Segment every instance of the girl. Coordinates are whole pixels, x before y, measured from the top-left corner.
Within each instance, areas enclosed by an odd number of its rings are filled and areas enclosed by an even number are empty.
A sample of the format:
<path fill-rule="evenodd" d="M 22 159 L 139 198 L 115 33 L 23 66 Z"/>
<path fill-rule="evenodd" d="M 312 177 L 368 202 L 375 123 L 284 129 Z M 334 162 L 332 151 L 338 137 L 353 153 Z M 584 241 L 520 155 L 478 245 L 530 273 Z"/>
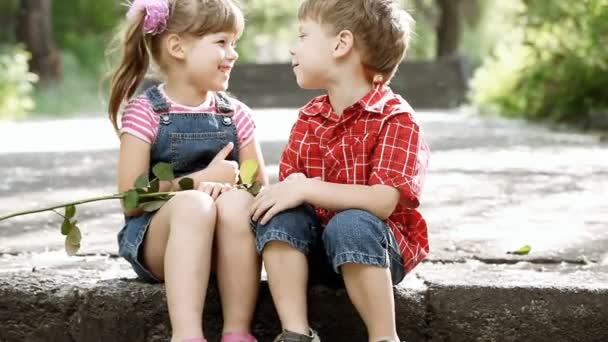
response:
<path fill-rule="evenodd" d="M 171 162 L 176 177 L 189 177 L 195 180 L 195 190 L 181 191 L 157 211 L 150 213 L 134 210 L 125 212 L 125 225 L 118 235 L 119 254 L 130 262 L 139 277 L 148 282 L 165 282 L 173 342 L 204 341 L 201 320 L 211 266 L 213 246 L 224 319 L 222 342 L 248 342 L 256 340 L 249 332 L 259 286 L 260 262 L 255 250 L 255 239 L 250 227 L 248 209 L 254 199 L 246 191 L 232 189 L 238 178 L 238 161 L 255 158 L 260 166 L 259 180 L 264 184 L 268 183 L 259 146 L 255 138 L 251 111 L 246 105 L 220 92 L 227 89 L 230 73 L 238 56 L 234 46 L 243 29 L 244 21 L 242 13 L 233 0 L 134 0 L 127 14 L 126 31 L 122 39 L 123 59 L 112 75 L 109 116 L 121 137 L 118 173 L 119 192 L 131 189 L 137 176 L 150 170 L 159 161 Z M 144 94 L 130 99 L 145 76 L 151 62 L 163 77 L 163 84 L 147 89 Z M 179 190 L 179 178 L 171 182 L 161 182 L 160 191 Z M 127 99 L 118 128 L 119 110 Z"/>

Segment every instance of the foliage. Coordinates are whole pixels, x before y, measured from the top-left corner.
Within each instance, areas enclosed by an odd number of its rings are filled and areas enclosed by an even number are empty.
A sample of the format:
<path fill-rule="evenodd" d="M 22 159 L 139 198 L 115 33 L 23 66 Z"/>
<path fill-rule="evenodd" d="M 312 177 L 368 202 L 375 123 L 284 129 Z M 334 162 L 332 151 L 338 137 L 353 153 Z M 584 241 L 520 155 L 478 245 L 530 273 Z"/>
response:
<path fill-rule="evenodd" d="M 47 211 L 52 211 L 63 218 L 60 228 L 61 234 L 65 236 L 65 249 L 68 255 L 75 255 L 79 249 L 82 235 L 76 219 L 76 205 L 105 200 L 121 200 L 123 206 L 126 210 L 141 209 L 145 212 L 157 211 L 161 206 L 174 196 L 178 192 L 159 192 L 160 181 L 171 181 L 175 179 L 171 164 L 161 162 L 153 166 L 152 173 L 155 177 L 150 180 L 147 173 L 141 175 L 135 180 L 133 188 L 127 191 L 115 194 L 74 201 L 45 208 L 12 213 L 0 217 L 0 221 L 15 217 Z M 262 188 L 261 183 L 256 180 L 258 172 L 258 163 L 254 160 L 246 160 L 241 164 L 240 171 L 241 177 L 237 188 L 244 189 L 253 195 L 257 195 Z M 194 180 L 183 176 L 179 181 L 180 190 L 192 190 L 194 186 Z M 64 208 L 63 215 L 55 210 Z"/>
<path fill-rule="evenodd" d="M 72 115 L 76 113 L 80 115 L 84 113 L 97 113 L 104 112 L 107 94 L 103 91 L 99 77 L 81 65 L 77 57 L 67 51 L 62 54 L 64 75 L 62 80 L 58 82 L 51 82 L 44 86 L 36 87 L 33 93 L 33 99 L 35 103 L 32 115 L 45 115 L 52 114 L 58 116 L 63 116 Z M 78 97 L 73 95 L 78 93 Z"/>
<path fill-rule="evenodd" d="M 28 61 L 31 55 L 21 47 L 10 47 L 0 48 L 0 118 L 16 118 L 22 116 L 28 111 L 32 109 L 34 104 L 31 97 L 33 89 L 33 85 L 37 80 L 37 76 L 28 71 Z"/>
<path fill-rule="evenodd" d="M 482 106 L 491 106 L 508 115 L 522 115 L 534 120 L 547 119 L 562 122 L 586 124 L 591 117 L 597 115 L 608 115 L 608 99 L 605 95 L 605 91 L 608 87 L 608 51 L 605 47 L 608 42 L 608 0 L 581 0 L 576 2 L 554 1 L 541 2 L 533 1 L 518 1 L 518 7 L 512 19 L 513 26 L 518 28 L 505 32 L 504 38 L 497 48 L 495 55 L 488 59 L 476 73 L 472 82 L 473 101 Z"/>
<path fill-rule="evenodd" d="M 476 2 L 478 7 L 476 11 L 470 10 L 463 10 L 465 22 L 461 44 L 461 50 L 468 59 L 474 69 L 480 66 L 483 62 L 485 58 L 491 55 L 493 49 L 500 38 L 504 37 L 504 33 L 512 29 L 512 23 L 508 21 L 509 15 L 514 13 L 517 4 L 510 1 L 502 1 L 492 2 L 477 0 Z M 463 3 L 470 6 L 471 1 Z M 472 13 L 465 14 L 467 11 Z"/>
<path fill-rule="evenodd" d="M 529 254 L 531 250 L 531 246 L 529 245 L 525 245 L 514 251 L 508 251 L 507 254 L 522 255 L 527 255 Z"/>
<path fill-rule="evenodd" d="M 54 37 L 61 49 L 75 56 L 85 70 L 95 74 L 103 71 L 104 59 L 104 53 L 107 43 L 110 39 L 117 24 L 123 19 L 127 9 L 123 1 L 103 1 L 73 0 L 71 1 L 53 1 L 52 10 Z"/>
<path fill-rule="evenodd" d="M 238 62 L 256 62 L 285 61 L 290 58 L 288 51 L 290 43 L 297 37 L 296 16 L 299 2 L 295 1 L 271 0 L 245 0 L 241 1 L 246 20 L 246 27 L 237 47 L 240 56 Z"/>

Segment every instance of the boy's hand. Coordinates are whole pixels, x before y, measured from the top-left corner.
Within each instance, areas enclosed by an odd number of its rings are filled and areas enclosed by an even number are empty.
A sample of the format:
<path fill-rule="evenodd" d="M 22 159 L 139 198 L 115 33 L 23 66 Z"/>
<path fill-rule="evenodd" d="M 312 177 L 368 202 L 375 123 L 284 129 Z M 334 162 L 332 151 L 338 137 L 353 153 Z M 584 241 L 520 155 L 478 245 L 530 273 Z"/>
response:
<path fill-rule="evenodd" d="M 283 180 L 283 182 L 288 182 L 300 180 L 309 178 L 303 173 L 292 173 Z M 310 179 L 315 179 L 319 180 L 322 178 L 320 177 L 315 177 Z"/>
<path fill-rule="evenodd" d="M 284 182 L 305 179 L 307 178 L 305 174 L 303 173 L 292 173 L 283 180 Z"/>
<path fill-rule="evenodd" d="M 300 179 L 289 181 L 287 181 L 289 177 L 282 182 L 266 187 L 256 196 L 250 209 L 250 213 L 253 221 L 258 221 L 261 217 L 260 223 L 265 224 L 273 217 L 277 214 L 283 211 L 299 206 L 304 202 L 303 193 L 304 182 Z"/>
<path fill-rule="evenodd" d="M 239 167 L 237 161 L 227 161 L 226 158 L 231 152 L 234 146 L 232 141 L 221 150 L 217 154 L 204 171 L 205 175 L 205 180 L 213 182 L 226 183 L 233 185 L 238 182 L 239 174 Z"/>

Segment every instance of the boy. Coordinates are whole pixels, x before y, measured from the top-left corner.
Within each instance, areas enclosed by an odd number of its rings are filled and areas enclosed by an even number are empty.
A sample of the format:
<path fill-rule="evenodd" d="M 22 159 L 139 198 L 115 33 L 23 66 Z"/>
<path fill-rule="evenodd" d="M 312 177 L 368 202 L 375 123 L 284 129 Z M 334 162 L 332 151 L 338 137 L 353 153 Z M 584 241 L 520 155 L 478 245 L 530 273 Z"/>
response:
<path fill-rule="evenodd" d="M 302 108 L 280 162 L 279 183 L 266 188 L 256 198 L 251 208 L 252 218 L 256 223 L 257 250 L 262 254 L 273 299 L 284 330 L 274 341 L 321 341 L 308 324 L 306 302 L 309 265 L 311 278 L 319 277 L 325 266 L 342 276 L 348 295 L 365 323 L 370 341 L 400 341 L 396 331 L 393 292 L 392 285 L 400 282 L 428 253 L 426 222 L 416 210 L 429 155 L 429 151 L 412 116 L 413 111 L 406 101 L 386 86 L 406 53 L 412 18 L 394 0 L 305 0 L 299 9 L 300 31 L 299 41 L 291 51 L 293 68 L 299 86 L 306 89 L 324 89 L 328 94 L 315 98 Z"/>

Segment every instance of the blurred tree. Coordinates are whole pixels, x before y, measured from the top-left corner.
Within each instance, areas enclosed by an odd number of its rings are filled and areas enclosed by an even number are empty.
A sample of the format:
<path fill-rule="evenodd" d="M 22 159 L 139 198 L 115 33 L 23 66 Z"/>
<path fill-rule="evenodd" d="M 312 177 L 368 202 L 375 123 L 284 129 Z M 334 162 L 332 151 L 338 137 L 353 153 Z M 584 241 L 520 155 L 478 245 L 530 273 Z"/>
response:
<path fill-rule="evenodd" d="M 54 33 L 58 43 L 65 52 L 74 56 L 82 68 L 90 73 L 97 74 L 104 71 L 104 53 L 117 25 L 124 17 L 127 9 L 126 2 L 117 0 L 107 1 L 73 0 L 68 1 L 54 1 L 52 8 L 52 13 L 54 20 Z"/>
<path fill-rule="evenodd" d="M 51 6 L 52 0 L 21 0 L 18 16 L 17 25 L 17 39 L 24 44 L 27 50 L 31 53 L 30 70 L 39 76 L 41 84 L 46 84 L 51 81 L 62 79 L 62 62 L 61 55 L 54 42 L 52 33 Z"/>
<path fill-rule="evenodd" d="M 462 1 L 460 0 L 437 0 L 437 4 L 440 14 L 437 26 L 437 59 L 448 59 L 457 56 L 461 38 L 462 26 L 461 21 L 462 21 L 460 8 Z"/>
<path fill-rule="evenodd" d="M 266 62 L 287 61 L 290 57 L 288 51 L 291 42 L 297 35 L 297 28 L 296 23 L 298 5 L 298 1 L 272 0 L 241 0 L 243 9 L 247 23 L 243 36 L 239 42 L 238 50 L 241 62 Z"/>
<path fill-rule="evenodd" d="M 0 2 L 0 21 L 4 27 L 0 32 L 0 44 L 11 44 L 15 43 L 16 25 L 17 20 L 16 16 L 19 5 L 19 0 L 4 0 Z"/>
<path fill-rule="evenodd" d="M 503 33 L 502 38 L 494 53 L 476 73 L 472 83 L 474 101 L 483 107 L 498 108 L 501 113 L 538 120 L 546 119 L 591 127 L 598 122 L 608 122 L 608 98 L 605 93 L 608 86 L 608 35 L 608 0 L 580 0 L 575 2 L 557 1 L 538 2 L 523 0 L 511 1 L 513 9 L 509 17 L 513 28 Z"/>
<path fill-rule="evenodd" d="M 421 23 L 419 19 L 424 19 L 424 21 L 432 27 L 436 36 L 434 40 L 435 44 L 434 59 L 448 59 L 459 55 L 465 26 L 465 24 L 472 28 L 476 28 L 480 22 L 487 4 L 479 0 L 413 0 L 415 11 L 422 14 L 418 19 L 417 30 L 424 29 L 425 23 Z"/>

